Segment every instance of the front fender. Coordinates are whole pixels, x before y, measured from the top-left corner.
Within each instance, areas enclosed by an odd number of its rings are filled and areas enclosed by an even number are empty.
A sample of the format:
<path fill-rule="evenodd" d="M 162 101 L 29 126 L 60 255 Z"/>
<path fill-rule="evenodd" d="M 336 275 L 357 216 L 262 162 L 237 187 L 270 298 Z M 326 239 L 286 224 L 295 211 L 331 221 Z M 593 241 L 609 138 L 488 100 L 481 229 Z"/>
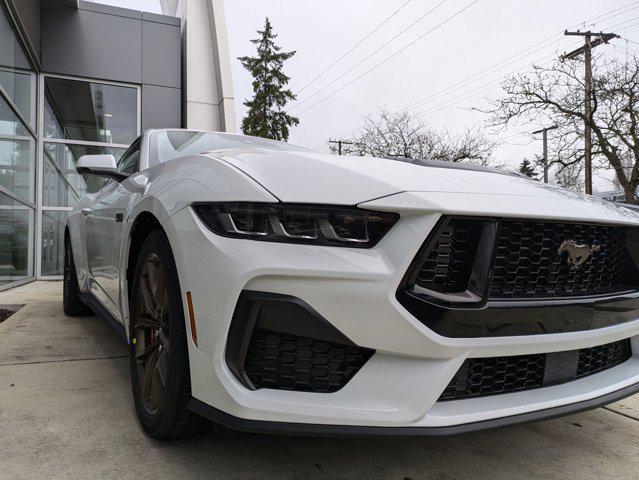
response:
<path fill-rule="evenodd" d="M 236 168 L 222 161 L 203 155 L 193 155 L 174 160 L 153 167 L 130 177 L 120 185 L 129 191 L 131 200 L 124 217 L 123 239 L 119 253 L 121 272 L 126 272 L 131 244 L 131 233 L 136 221 L 142 213 L 151 213 L 164 228 L 172 215 L 196 202 L 244 201 L 257 202 L 275 202 L 279 201 L 255 181 Z M 127 326 L 129 318 L 128 305 L 128 287 L 126 275 L 120 275 L 120 284 L 122 316 Z M 172 243 L 179 240 L 171 233 L 169 239 Z"/>
<path fill-rule="evenodd" d="M 90 206 L 94 195 L 87 195 L 82 197 L 68 216 L 66 224 L 69 233 L 74 262 L 76 270 L 79 288 L 81 292 L 87 292 L 89 283 L 90 274 L 88 264 L 86 244 L 86 230 L 83 217 L 81 210 Z"/>

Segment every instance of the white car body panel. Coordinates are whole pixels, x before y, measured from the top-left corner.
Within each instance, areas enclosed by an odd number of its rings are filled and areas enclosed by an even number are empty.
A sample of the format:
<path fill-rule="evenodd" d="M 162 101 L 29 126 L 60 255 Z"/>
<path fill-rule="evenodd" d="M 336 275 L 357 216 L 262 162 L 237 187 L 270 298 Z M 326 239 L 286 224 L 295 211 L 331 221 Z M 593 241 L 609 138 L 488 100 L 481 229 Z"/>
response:
<path fill-rule="evenodd" d="M 481 194 L 492 195 L 495 201 L 511 196 L 555 199 L 559 200 L 569 198 L 579 201 L 608 207 L 609 211 L 622 210 L 618 205 L 602 200 L 533 181 L 527 177 L 511 174 L 490 174 L 480 171 L 426 167 L 406 162 L 374 158 L 325 155 L 312 153 L 244 150 L 235 149 L 208 153 L 213 158 L 219 158 L 239 168 L 284 202 L 297 203 L 330 203 L 344 205 L 353 205 L 402 192 L 421 192 L 451 194 Z M 570 217 L 572 211 L 563 213 Z"/>
<path fill-rule="evenodd" d="M 150 131 L 144 135 L 140 172 L 94 195 L 83 198 L 69 217 L 69 226 L 80 289 L 92 293 L 128 331 L 127 269 L 131 227 L 140 214 L 150 213 L 160 222 L 171 244 L 183 295 L 188 290 L 193 296 L 198 343 L 188 340 L 193 397 L 226 413 L 242 419 L 307 424 L 409 427 L 439 427 L 472 423 L 584 401 L 639 383 L 639 319 L 601 329 L 544 335 L 479 338 L 447 338 L 429 329 L 400 304 L 394 295 L 412 261 L 443 214 L 540 219 L 639 226 L 639 214 L 592 197 L 572 193 L 512 175 L 427 167 L 387 160 L 256 149 L 231 149 L 192 155 L 148 168 L 148 146 Z M 343 389 L 331 394 L 247 389 L 232 373 L 225 360 L 226 339 L 237 300 L 244 289 L 299 297 L 356 344 L 377 350 L 375 354 Z M 401 213 L 401 219 L 373 249 L 361 249 L 265 242 L 223 237 L 212 232 L 191 208 L 192 203 L 222 201 L 356 205 L 366 209 Z M 632 337 L 633 358 L 622 365 L 593 376 L 565 384 L 511 394 L 449 402 L 436 402 L 440 394 L 466 358 L 548 353 L 592 347 Z M 114 221 L 116 212 L 123 216 L 119 228 Z"/>

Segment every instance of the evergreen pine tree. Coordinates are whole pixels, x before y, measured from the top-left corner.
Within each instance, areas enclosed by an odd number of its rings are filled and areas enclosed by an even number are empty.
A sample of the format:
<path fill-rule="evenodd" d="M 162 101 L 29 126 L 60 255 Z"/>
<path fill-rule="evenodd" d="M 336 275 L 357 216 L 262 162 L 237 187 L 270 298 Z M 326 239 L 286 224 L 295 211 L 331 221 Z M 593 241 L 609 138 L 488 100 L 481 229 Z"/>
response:
<path fill-rule="evenodd" d="M 238 58 L 242 64 L 253 75 L 253 83 L 254 97 L 243 104 L 248 107 L 247 116 L 243 119 L 242 128 L 244 134 L 277 140 L 287 141 L 289 137 L 289 126 L 299 125 L 299 119 L 287 114 L 283 109 L 288 102 L 297 99 L 290 89 L 285 88 L 290 79 L 283 71 L 283 63 L 292 57 L 296 52 L 282 52 L 280 47 L 273 42 L 277 37 L 268 18 L 266 18 L 264 29 L 258 32 L 260 38 L 251 40 L 257 47 L 257 57 L 251 57 L 246 56 Z"/>
<path fill-rule="evenodd" d="M 527 176 L 535 180 L 539 179 L 538 178 L 538 175 L 536 171 L 535 167 L 528 159 L 524 159 L 520 166 L 519 172 L 522 174 Z"/>

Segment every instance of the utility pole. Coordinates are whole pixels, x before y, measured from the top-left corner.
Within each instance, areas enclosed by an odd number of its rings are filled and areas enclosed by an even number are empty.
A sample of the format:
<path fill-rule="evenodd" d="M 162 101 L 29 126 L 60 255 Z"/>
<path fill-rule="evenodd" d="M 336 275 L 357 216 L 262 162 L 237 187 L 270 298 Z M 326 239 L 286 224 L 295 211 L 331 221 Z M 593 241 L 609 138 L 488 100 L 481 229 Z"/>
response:
<path fill-rule="evenodd" d="M 594 33 L 590 31 L 584 32 L 579 31 L 573 32 L 566 30 L 563 35 L 570 36 L 580 36 L 584 37 L 584 46 L 561 56 L 561 60 L 574 59 L 583 53 L 585 66 L 585 100 L 584 111 L 585 119 L 584 123 L 585 145 L 584 159 L 585 169 L 585 193 L 591 195 L 592 193 L 592 133 L 591 129 L 592 111 L 592 49 L 613 39 L 620 38 L 619 35 L 612 33 Z"/>
<path fill-rule="evenodd" d="M 338 146 L 338 153 L 341 157 L 342 155 L 342 146 L 345 145 L 353 145 L 353 142 L 345 141 L 343 140 L 339 140 L 335 141 L 331 140 L 327 143 L 333 144 L 337 144 Z"/>
<path fill-rule="evenodd" d="M 544 183 L 547 184 L 549 183 L 548 173 L 549 175 L 548 148 L 548 136 L 547 132 L 551 130 L 557 129 L 557 125 L 541 129 L 531 133 L 536 134 L 543 133 L 543 155 Z"/>

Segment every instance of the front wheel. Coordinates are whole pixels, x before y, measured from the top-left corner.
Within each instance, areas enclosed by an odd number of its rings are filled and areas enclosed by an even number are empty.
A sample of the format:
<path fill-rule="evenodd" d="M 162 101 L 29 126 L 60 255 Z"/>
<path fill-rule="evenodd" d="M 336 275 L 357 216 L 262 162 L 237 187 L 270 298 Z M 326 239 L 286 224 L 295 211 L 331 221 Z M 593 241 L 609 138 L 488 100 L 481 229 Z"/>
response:
<path fill-rule="evenodd" d="M 135 406 L 141 425 L 150 436 L 159 439 L 171 439 L 178 438 L 206 421 L 187 409 L 191 394 L 189 364 L 182 298 L 175 264 L 168 240 L 164 233 L 158 230 L 150 234 L 141 248 L 133 280 L 130 310 L 131 314 L 130 327 L 130 357 L 132 388 Z"/>

